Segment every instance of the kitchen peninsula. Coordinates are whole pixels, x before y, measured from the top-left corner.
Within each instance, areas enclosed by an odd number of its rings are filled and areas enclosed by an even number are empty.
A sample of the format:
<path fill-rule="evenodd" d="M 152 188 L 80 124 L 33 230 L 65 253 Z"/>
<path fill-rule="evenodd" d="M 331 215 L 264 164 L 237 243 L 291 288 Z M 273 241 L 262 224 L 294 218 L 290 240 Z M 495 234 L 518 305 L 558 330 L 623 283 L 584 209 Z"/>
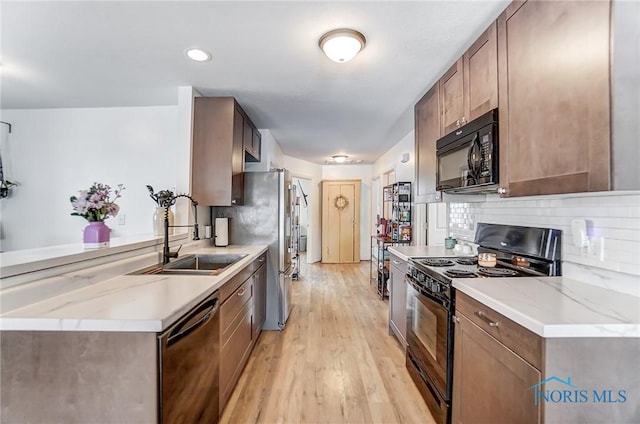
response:
<path fill-rule="evenodd" d="M 3 309 L 0 318 L 2 344 L 2 421 L 61 422 L 156 422 L 163 411 L 159 394 L 163 364 L 163 356 L 158 346 L 163 332 L 170 329 L 186 315 L 200 308 L 214 294 L 219 300 L 201 320 L 206 322 L 211 314 L 225 318 L 225 299 L 233 297 L 232 309 L 237 306 L 247 310 L 250 320 L 245 358 L 235 357 L 240 372 L 259 335 L 253 328 L 255 293 L 259 293 L 260 269 L 264 269 L 266 246 L 230 246 L 226 248 L 207 247 L 208 240 L 185 245 L 180 256 L 191 254 L 241 254 L 246 255 L 217 275 L 172 275 L 162 274 L 140 275 L 133 272 L 158 263 L 159 252 L 136 254 L 131 251 L 124 253 L 132 245 L 123 242 L 101 251 L 78 252 L 71 246 L 58 249 L 71 254 L 45 258 L 32 251 L 33 261 L 16 259 L 18 252 L 11 253 L 15 261 L 2 272 L 4 281 L 21 276 L 14 273 L 18 266 L 33 273 L 46 271 L 43 266 L 57 263 L 66 273 L 3 289 L 2 296 Z M 73 269 L 74 263 L 102 259 L 105 263 L 84 269 Z M 152 250 L 157 248 L 155 240 L 136 240 L 133 245 Z M 214 369 L 217 389 L 218 357 L 210 357 L 209 369 Z M 38 291 L 45 293 L 38 301 L 27 303 L 23 300 Z M 199 323 L 187 322 L 178 335 L 191 332 Z M 219 344 L 218 324 L 210 336 L 215 346 Z M 232 334 L 228 344 L 238 344 Z M 104 395 L 106 387 L 112 395 L 106 399 Z M 229 376 L 230 384 L 235 384 L 234 376 Z M 237 328 L 244 329 L 241 321 Z"/>

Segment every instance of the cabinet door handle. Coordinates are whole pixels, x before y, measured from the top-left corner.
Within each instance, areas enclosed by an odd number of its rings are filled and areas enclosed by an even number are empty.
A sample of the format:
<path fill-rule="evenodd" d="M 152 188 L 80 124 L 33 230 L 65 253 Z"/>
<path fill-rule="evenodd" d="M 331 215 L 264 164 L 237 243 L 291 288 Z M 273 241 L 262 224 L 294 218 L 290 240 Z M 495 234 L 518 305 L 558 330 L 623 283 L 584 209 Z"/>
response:
<path fill-rule="evenodd" d="M 247 290 L 246 286 L 245 288 L 244 288 L 239 291 L 238 290 L 237 296 L 240 297 L 246 294 Z"/>
<path fill-rule="evenodd" d="M 476 311 L 474 314 L 478 317 L 484 321 L 492 327 L 497 327 L 499 326 L 499 322 L 495 321 L 493 321 L 487 317 L 485 313 L 482 311 Z"/>

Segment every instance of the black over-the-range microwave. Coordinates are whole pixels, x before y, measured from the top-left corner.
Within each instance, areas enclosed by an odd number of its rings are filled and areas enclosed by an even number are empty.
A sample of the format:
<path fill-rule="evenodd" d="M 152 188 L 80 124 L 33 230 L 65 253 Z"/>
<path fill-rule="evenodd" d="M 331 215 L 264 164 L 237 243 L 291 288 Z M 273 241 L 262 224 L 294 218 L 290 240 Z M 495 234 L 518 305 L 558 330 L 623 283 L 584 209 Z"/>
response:
<path fill-rule="evenodd" d="M 499 180 L 498 109 L 494 109 L 461 127 L 437 141 L 436 147 L 437 167 L 437 190 L 449 193 L 480 192 L 496 191 Z"/>

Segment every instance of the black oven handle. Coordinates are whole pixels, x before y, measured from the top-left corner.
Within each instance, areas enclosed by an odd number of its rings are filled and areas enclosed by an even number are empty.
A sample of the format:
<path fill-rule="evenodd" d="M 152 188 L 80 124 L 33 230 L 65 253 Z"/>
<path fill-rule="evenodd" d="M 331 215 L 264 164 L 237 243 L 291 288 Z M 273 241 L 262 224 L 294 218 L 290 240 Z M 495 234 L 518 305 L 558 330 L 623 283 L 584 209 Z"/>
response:
<path fill-rule="evenodd" d="M 413 289 L 421 295 L 425 296 L 429 300 L 448 310 L 451 303 L 450 299 L 444 299 L 439 297 L 435 294 L 430 291 L 426 290 L 412 279 L 410 275 L 405 275 L 405 282 L 410 285 Z"/>

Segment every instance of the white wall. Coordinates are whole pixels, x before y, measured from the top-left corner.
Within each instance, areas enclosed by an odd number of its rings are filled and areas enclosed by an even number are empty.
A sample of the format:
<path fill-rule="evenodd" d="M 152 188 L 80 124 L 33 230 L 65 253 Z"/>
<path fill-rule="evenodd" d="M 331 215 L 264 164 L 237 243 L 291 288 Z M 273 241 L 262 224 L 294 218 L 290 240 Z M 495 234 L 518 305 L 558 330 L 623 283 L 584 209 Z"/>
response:
<path fill-rule="evenodd" d="M 307 263 L 320 262 L 322 249 L 321 242 L 321 194 L 322 166 L 303 160 L 287 156 L 284 156 L 284 168 L 288 169 L 293 177 L 302 177 L 311 181 L 310 190 L 307 192 L 309 205 L 309 224 L 307 236 L 307 253 L 306 255 Z"/>
<path fill-rule="evenodd" d="M 324 165 L 322 168 L 323 171 L 322 180 L 329 180 L 361 179 L 360 218 L 360 260 L 369 260 L 371 255 L 370 250 L 371 222 L 371 194 L 372 172 L 372 165 Z"/>
<path fill-rule="evenodd" d="M 372 174 L 374 177 L 382 175 L 390 170 L 395 170 L 396 176 L 396 181 L 408 181 L 413 182 L 415 177 L 415 151 L 414 131 L 412 130 L 408 133 L 386 152 L 373 164 Z M 409 161 L 405 163 L 400 162 L 404 153 L 409 153 Z"/>
<path fill-rule="evenodd" d="M 0 201 L 1 249 L 5 251 L 81 242 L 86 220 L 71 215 L 70 197 L 82 189 L 86 189 L 95 181 L 115 186 L 121 182 L 126 188 L 118 202 L 125 217 L 125 225 L 117 225 L 117 218 L 107 220 L 107 225 L 112 228 L 112 236 L 152 233 L 152 218 L 156 205 L 149 197 L 145 185 L 150 184 L 157 189 L 177 187 L 177 162 L 184 160 L 183 144 L 178 145 L 179 134 L 178 106 L 149 107 L 20 110 L 2 110 L 3 121 L 12 122 L 12 131 L 7 140 L 11 147 L 11 158 L 2 158 L 11 162 L 14 179 L 20 183 L 10 198 Z"/>

